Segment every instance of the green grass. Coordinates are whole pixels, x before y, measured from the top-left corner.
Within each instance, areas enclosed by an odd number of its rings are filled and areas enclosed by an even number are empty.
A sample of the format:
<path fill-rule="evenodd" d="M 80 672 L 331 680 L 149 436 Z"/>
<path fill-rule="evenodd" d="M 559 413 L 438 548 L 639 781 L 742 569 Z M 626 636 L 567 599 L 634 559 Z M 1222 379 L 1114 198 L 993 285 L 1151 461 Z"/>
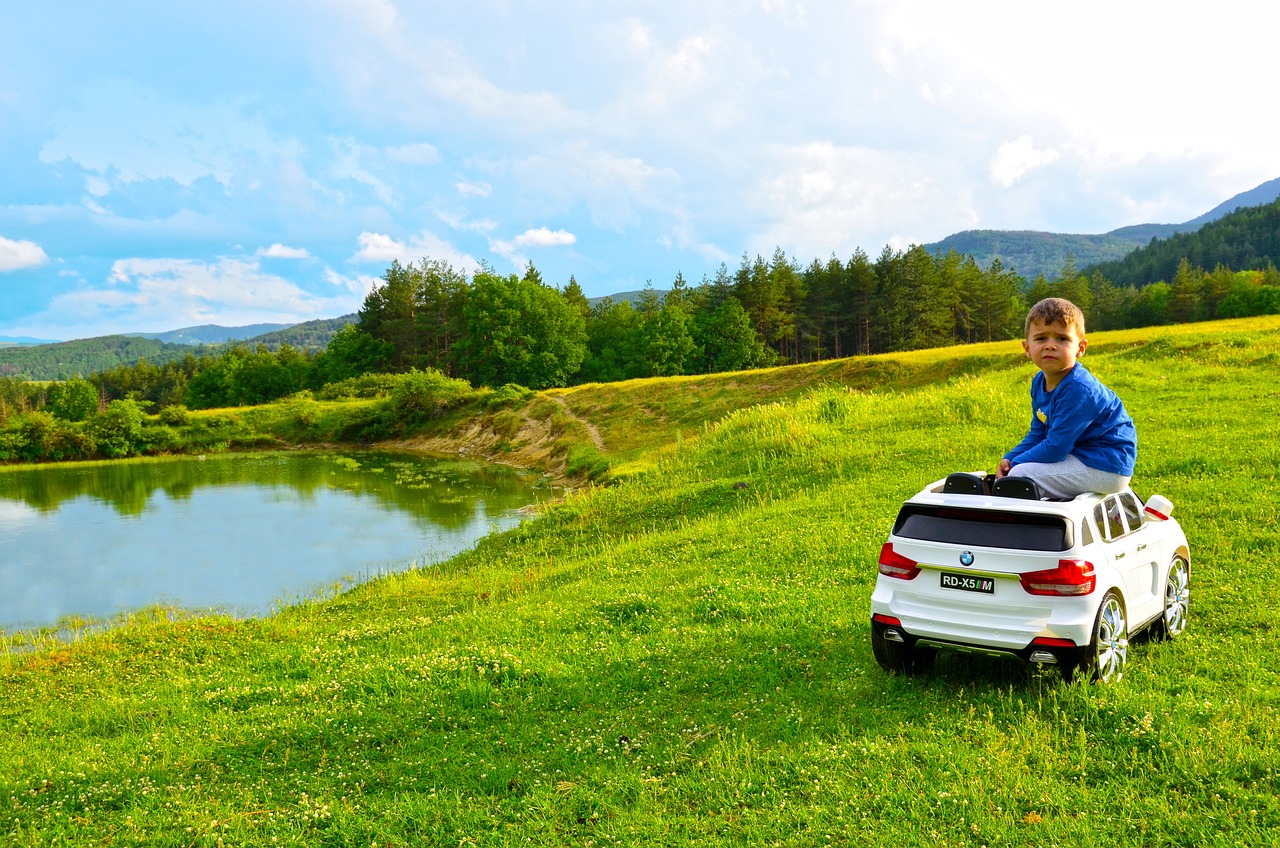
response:
<path fill-rule="evenodd" d="M 1280 618 L 1278 507 L 1280 323 L 1228 323 L 1097 337 L 1085 363 L 1122 394 L 1140 429 L 1137 491 L 1170 496 L 1192 544 L 1193 616 L 1186 636 L 1169 643 L 1137 642 L 1124 680 L 1110 687 L 1073 683 L 992 658 L 944 655 L 926 677 L 885 676 L 870 655 L 868 617 L 877 550 L 902 499 L 950 470 L 988 468 L 1025 430 L 1029 369 L 1010 345 L 931 352 L 727 377 L 589 387 L 558 393 L 578 420 L 593 423 L 624 477 L 616 485 L 581 490 L 533 520 L 435 569 L 408 572 L 253 621 L 146 614 L 109 631 L 0 658 L 0 842 L 11 844 L 263 845 L 592 844 L 1051 846 L 1268 845 L 1280 824 L 1280 688 L 1273 656 Z M 582 424 L 557 419 L 561 439 Z"/>

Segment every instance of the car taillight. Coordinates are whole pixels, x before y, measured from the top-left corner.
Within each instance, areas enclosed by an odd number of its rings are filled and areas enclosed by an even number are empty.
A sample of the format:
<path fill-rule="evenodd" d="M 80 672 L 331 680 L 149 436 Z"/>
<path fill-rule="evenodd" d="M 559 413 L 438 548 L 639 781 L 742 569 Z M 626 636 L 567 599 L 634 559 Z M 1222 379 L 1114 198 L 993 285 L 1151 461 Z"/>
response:
<path fill-rule="evenodd" d="M 1024 589 L 1029 593 L 1036 595 L 1053 595 L 1070 596 L 1085 595 L 1093 592 L 1096 586 L 1096 574 L 1093 564 L 1084 560 L 1060 560 L 1055 568 L 1022 574 L 1020 579 Z"/>
<path fill-rule="evenodd" d="M 892 543 L 885 543 L 882 547 L 879 560 L 879 572 L 884 575 L 900 579 L 910 580 L 916 577 L 921 569 L 916 562 L 899 554 L 893 550 Z"/>
<path fill-rule="evenodd" d="M 1071 639 L 1055 637 L 1038 637 L 1032 640 L 1031 644 L 1035 646 L 1045 647 L 1072 648 L 1076 647 L 1075 642 Z"/>

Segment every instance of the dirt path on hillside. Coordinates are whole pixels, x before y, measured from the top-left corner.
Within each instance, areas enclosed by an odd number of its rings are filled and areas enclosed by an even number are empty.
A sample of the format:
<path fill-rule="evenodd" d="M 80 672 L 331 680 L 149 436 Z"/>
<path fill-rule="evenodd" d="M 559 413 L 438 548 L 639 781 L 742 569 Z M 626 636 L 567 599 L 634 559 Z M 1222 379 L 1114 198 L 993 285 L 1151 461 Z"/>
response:
<path fill-rule="evenodd" d="M 604 443 L 597 427 L 588 421 L 582 418 L 573 412 L 562 397 L 554 395 L 548 395 L 549 399 L 556 403 L 570 418 L 584 427 L 597 451 L 604 453 L 605 451 Z"/>

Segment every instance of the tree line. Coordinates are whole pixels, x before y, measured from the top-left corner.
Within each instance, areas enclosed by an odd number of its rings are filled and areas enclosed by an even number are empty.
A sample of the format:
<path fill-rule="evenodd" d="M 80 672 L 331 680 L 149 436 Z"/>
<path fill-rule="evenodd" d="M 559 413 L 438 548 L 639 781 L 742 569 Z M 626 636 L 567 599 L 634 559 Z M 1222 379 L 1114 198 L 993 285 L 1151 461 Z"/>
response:
<path fill-rule="evenodd" d="M 1070 260 L 1056 279 L 1027 281 L 994 260 L 985 268 L 953 251 L 941 256 L 918 246 L 903 251 L 885 248 L 875 260 L 858 250 L 846 261 L 835 257 L 801 266 L 777 249 L 770 258 L 745 256 L 733 273 L 724 265 L 692 287 L 680 274 L 662 294 L 649 287 L 635 300 L 589 302 L 573 277 L 562 287 L 548 285 L 532 264 L 521 274 L 502 275 L 483 265 L 471 276 L 430 257 L 408 265 L 392 264 L 351 322 L 333 334 L 323 351 L 313 352 L 283 344 L 273 350 L 262 344 L 196 352 L 158 364 L 146 361 L 106 368 L 76 382 L 92 386 L 99 415 L 114 401 L 128 400 L 153 413 L 171 407 L 202 409 L 262 404 L 306 390 L 317 394 L 367 374 L 433 372 L 481 387 L 517 386 L 532 389 L 646 377 L 702 374 L 1019 337 L 1028 305 L 1045 296 L 1064 296 L 1082 306 L 1091 329 L 1099 330 L 1280 313 L 1280 275 L 1271 264 L 1261 270 L 1202 269 L 1184 258 L 1170 280 L 1134 287 L 1114 285 L 1099 269 L 1081 273 Z M 13 416 L 53 407 L 48 386 L 0 376 L 0 428 Z"/>
<path fill-rule="evenodd" d="M 1166 239 L 1152 240 L 1150 244 L 1115 261 L 1100 263 L 1093 268 L 1119 286 L 1140 287 L 1159 281 L 1171 282 L 1184 261 L 1193 268 L 1204 269 L 1230 268 L 1239 271 L 1267 271 L 1280 263 L 1280 199 L 1268 204 L 1238 209 L 1194 231 L 1175 234 Z"/>

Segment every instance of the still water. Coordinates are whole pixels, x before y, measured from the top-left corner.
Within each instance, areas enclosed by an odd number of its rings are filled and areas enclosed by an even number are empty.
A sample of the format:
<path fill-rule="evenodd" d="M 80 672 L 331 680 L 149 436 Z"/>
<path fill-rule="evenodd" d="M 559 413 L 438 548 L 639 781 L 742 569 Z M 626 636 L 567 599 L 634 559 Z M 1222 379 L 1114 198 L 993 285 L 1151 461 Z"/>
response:
<path fill-rule="evenodd" d="M 225 455 L 221 456 L 0 471 L 0 630 L 53 626 L 69 617 L 101 620 L 156 604 L 252 616 L 375 575 L 440 561 L 475 544 L 483 535 L 519 524 L 526 506 L 553 495 L 533 477 L 500 466 L 382 453 Z"/>

